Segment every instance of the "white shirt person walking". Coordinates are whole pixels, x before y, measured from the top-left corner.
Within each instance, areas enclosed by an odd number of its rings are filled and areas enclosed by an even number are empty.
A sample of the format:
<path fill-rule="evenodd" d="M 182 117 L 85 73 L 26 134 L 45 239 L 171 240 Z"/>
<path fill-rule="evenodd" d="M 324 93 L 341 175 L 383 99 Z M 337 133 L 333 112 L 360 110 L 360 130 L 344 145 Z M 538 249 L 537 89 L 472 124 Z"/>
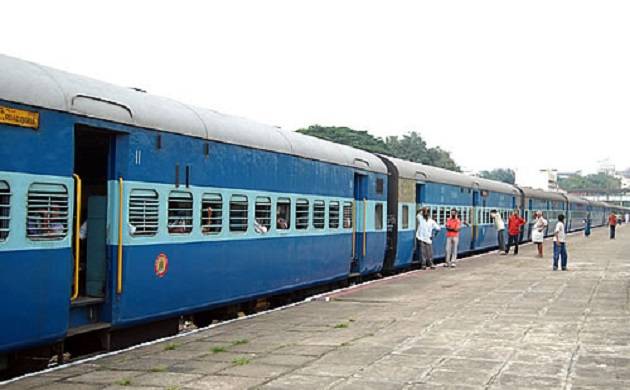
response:
<path fill-rule="evenodd" d="M 440 226 L 430 217 L 428 208 L 424 207 L 417 215 L 417 228 L 416 232 L 417 246 L 417 252 L 419 255 L 421 263 L 421 269 L 426 269 L 427 265 L 432 269 L 436 268 L 433 263 L 432 241 L 434 232 L 441 230 Z"/>

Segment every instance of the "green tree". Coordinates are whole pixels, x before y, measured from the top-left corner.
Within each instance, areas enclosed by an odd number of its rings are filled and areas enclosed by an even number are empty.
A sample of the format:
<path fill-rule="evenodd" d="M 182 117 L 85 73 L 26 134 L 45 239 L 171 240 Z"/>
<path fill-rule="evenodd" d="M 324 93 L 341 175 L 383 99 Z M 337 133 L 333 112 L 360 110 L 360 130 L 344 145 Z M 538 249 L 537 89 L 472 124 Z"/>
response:
<path fill-rule="evenodd" d="M 511 169 L 494 169 L 489 171 L 485 170 L 480 172 L 480 177 L 487 179 L 504 182 L 504 183 L 513 184 L 515 183 L 515 172 Z"/>
<path fill-rule="evenodd" d="M 388 155 L 406 160 L 439 167 L 456 171 L 460 171 L 459 167 L 450 156 L 450 153 L 438 147 L 431 148 L 427 148 L 426 143 L 418 133 L 413 131 L 406 134 L 401 137 L 397 136 L 390 136 L 385 139 L 373 136 L 366 131 L 355 130 L 347 127 L 326 127 L 318 125 L 313 125 L 303 129 L 296 130 L 303 134 L 309 135 L 372 152 Z"/>
<path fill-rule="evenodd" d="M 561 188 L 567 191 L 594 190 L 605 190 L 609 191 L 613 190 L 617 190 L 621 188 L 621 180 L 605 173 L 599 173 L 597 174 L 592 174 L 584 176 L 578 175 L 574 175 L 567 178 L 563 178 L 559 179 L 558 183 Z"/>
<path fill-rule="evenodd" d="M 380 138 L 374 137 L 366 131 L 359 131 L 351 129 L 347 127 L 326 127 L 318 125 L 312 125 L 304 129 L 298 129 L 297 132 L 334 142 L 351 146 L 360 149 L 375 153 L 387 153 L 388 149 L 384 141 Z"/>

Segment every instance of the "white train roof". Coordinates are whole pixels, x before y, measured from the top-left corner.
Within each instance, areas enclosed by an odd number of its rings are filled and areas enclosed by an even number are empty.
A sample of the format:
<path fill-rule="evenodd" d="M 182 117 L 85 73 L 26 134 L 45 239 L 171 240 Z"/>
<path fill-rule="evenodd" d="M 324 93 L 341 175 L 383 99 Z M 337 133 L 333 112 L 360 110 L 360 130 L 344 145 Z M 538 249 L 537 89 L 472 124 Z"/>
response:
<path fill-rule="evenodd" d="M 570 203 L 583 204 L 588 205 L 589 203 L 589 201 L 584 198 L 577 196 L 569 194 L 565 195 Z"/>
<path fill-rule="evenodd" d="M 470 188 L 476 188 L 498 192 L 514 194 L 518 194 L 519 192 L 517 187 L 505 183 L 484 179 L 445 169 L 421 164 L 387 156 L 382 156 L 393 163 L 398 170 L 399 176 L 408 179 L 412 179 L 420 181 L 427 181 L 439 183 L 455 185 Z"/>
<path fill-rule="evenodd" d="M 238 117 L 226 115 L 212 110 L 195 107 L 167 98 L 152 95 L 129 88 L 124 88 L 89 78 L 72 74 L 0 54 L 0 99 L 8 101 L 136 126 L 254 148 L 282 153 L 387 174 L 385 164 L 376 156 L 368 152 Z"/>
<path fill-rule="evenodd" d="M 547 191 L 539 189 L 535 189 L 530 187 L 518 187 L 521 189 L 525 196 L 538 198 L 556 201 L 566 202 L 567 199 L 564 194 L 557 192 Z"/>

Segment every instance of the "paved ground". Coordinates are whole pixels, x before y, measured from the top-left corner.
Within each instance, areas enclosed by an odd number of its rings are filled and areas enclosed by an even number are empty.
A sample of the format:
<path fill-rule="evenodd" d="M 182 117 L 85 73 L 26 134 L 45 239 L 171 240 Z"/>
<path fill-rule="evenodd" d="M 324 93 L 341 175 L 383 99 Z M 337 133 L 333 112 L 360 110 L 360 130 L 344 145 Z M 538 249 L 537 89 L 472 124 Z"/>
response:
<path fill-rule="evenodd" d="M 569 272 L 552 272 L 548 254 L 544 259 L 535 258 L 533 246 L 522 247 L 519 257 L 490 255 L 462 261 L 456 269 L 416 272 L 332 296 L 330 301 L 320 300 L 224 325 L 191 335 L 29 378 L 10 384 L 6 389 L 38 388 L 71 390 L 82 389 L 218 389 L 258 387 L 265 389 L 375 389 L 562 388 L 567 389 L 630 388 L 630 226 L 620 229 L 617 241 L 607 241 L 605 229 L 596 230 L 590 240 L 574 235 L 569 242 Z"/>

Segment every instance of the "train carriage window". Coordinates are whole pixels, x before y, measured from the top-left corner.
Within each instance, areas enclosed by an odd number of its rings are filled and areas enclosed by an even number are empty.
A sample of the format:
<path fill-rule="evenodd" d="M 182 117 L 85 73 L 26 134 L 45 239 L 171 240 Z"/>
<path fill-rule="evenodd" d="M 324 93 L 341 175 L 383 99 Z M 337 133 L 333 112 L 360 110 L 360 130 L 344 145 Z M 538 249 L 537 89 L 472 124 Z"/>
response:
<path fill-rule="evenodd" d="M 60 184 L 36 183 L 29 187 L 27 198 L 27 237 L 33 240 L 43 241 L 46 240 L 60 240 L 67 236 L 68 228 L 68 219 L 69 213 L 68 192 L 66 186 Z"/>
<path fill-rule="evenodd" d="M 297 199 L 296 204 L 296 229 L 303 230 L 308 229 L 309 223 L 309 201 L 305 199 Z"/>
<path fill-rule="evenodd" d="M 286 230 L 290 229 L 291 223 L 291 200 L 288 198 L 280 198 L 277 200 L 276 221 L 276 230 Z"/>
<path fill-rule="evenodd" d="M 325 226 L 325 202 L 321 200 L 317 200 L 313 202 L 313 227 L 317 229 L 323 229 Z"/>
<path fill-rule="evenodd" d="M 331 201 L 329 204 L 329 228 L 334 229 L 335 229 L 339 228 L 340 208 L 339 202 L 335 201 Z"/>
<path fill-rule="evenodd" d="M 344 202 L 343 209 L 343 228 L 346 229 L 351 229 L 353 226 L 353 207 L 352 202 Z"/>
<path fill-rule="evenodd" d="M 379 203 L 375 205 L 375 229 L 378 230 L 382 230 L 383 228 L 383 205 Z"/>
<path fill-rule="evenodd" d="M 0 181 L 0 241 L 5 241 L 9 235 L 10 227 L 10 199 L 11 195 L 10 188 L 7 182 L 3 181 Z"/>
<path fill-rule="evenodd" d="M 193 227 L 193 198 L 192 193 L 181 191 L 173 191 L 169 194 L 168 203 L 168 218 L 167 222 L 168 232 L 172 234 L 186 234 L 191 232 Z"/>
<path fill-rule="evenodd" d="M 230 199 L 229 220 L 229 230 L 233 232 L 246 232 L 248 229 L 248 200 L 247 196 L 243 195 L 232 195 Z"/>
<path fill-rule="evenodd" d="M 203 194 L 201 208 L 201 229 L 203 234 L 217 234 L 221 232 L 222 228 L 222 212 L 223 206 L 221 194 L 208 194 Z"/>
<path fill-rule="evenodd" d="M 402 227 L 403 229 L 407 229 L 409 226 L 409 206 L 405 205 L 403 205 L 402 208 Z"/>
<path fill-rule="evenodd" d="M 157 233 L 159 222 L 159 201 L 157 191 L 146 189 L 133 189 L 130 194 L 129 203 L 129 216 L 130 234 L 134 236 L 153 236 Z"/>
<path fill-rule="evenodd" d="M 258 233 L 265 233 L 269 231 L 271 226 L 271 198 L 267 197 L 256 197 L 255 210 L 254 230 Z"/>

